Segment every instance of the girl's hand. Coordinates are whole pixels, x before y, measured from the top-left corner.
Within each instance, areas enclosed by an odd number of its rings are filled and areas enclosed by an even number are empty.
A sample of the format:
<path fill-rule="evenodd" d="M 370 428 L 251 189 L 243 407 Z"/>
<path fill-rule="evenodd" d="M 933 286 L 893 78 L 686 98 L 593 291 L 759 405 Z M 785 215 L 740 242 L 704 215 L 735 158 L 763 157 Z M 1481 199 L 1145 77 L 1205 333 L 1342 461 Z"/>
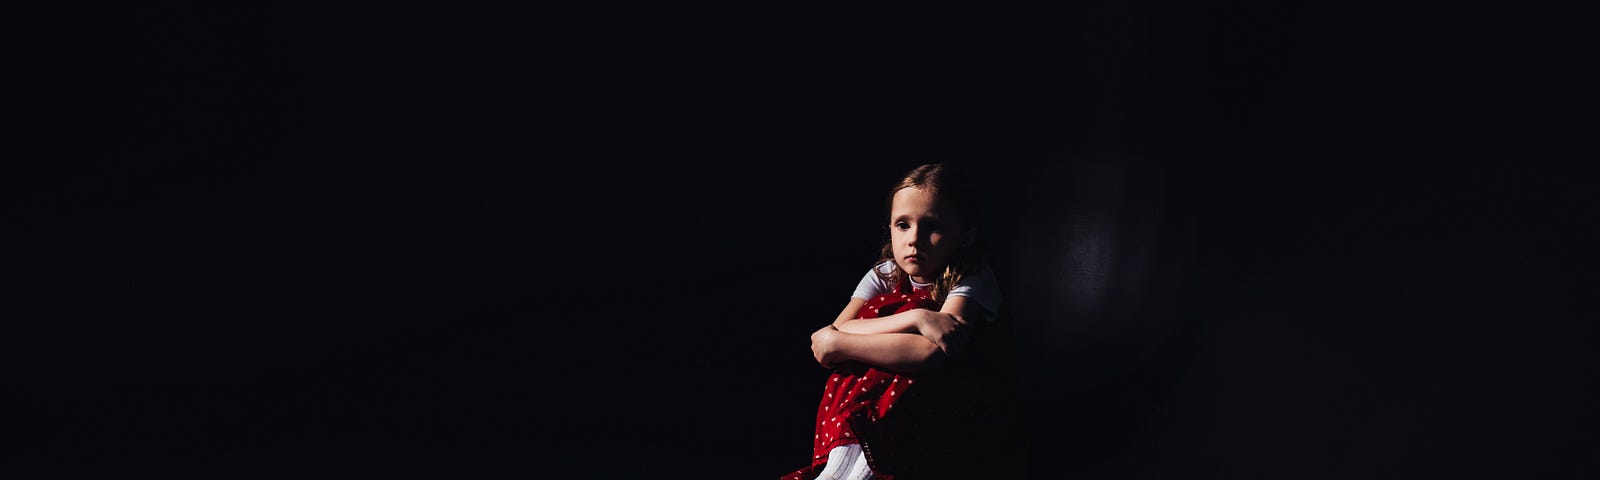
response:
<path fill-rule="evenodd" d="M 959 345 L 964 345 L 964 336 L 967 331 L 966 324 L 954 315 L 925 309 L 911 310 L 917 313 L 917 328 L 919 333 L 935 343 L 947 355 L 955 355 Z"/>
<path fill-rule="evenodd" d="M 818 330 L 811 335 L 811 349 L 815 358 L 822 367 L 832 369 L 839 360 L 835 346 L 835 342 L 838 335 L 843 334 L 837 328 L 830 324 Z"/>

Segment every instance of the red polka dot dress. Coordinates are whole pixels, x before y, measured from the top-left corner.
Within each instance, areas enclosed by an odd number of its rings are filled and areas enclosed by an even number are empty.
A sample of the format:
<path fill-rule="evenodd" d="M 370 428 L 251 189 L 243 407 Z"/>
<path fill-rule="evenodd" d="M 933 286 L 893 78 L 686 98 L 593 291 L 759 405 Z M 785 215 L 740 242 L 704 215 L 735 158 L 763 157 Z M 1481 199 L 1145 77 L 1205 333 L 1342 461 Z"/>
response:
<path fill-rule="evenodd" d="M 850 362 L 836 368 L 827 380 L 817 413 L 813 453 L 810 466 L 783 476 L 783 480 L 811 480 L 817 478 L 829 461 L 829 453 L 836 447 L 859 444 L 875 479 L 894 480 L 883 457 L 893 454 L 895 439 L 893 409 L 898 402 L 913 394 L 911 389 L 919 379 L 917 374 L 898 373 L 857 362 Z M 940 305 L 931 299 L 925 290 L 914 290 L 908 280 L 902 279 L 893 292 L 868 299 L 857 318 L 876 318 L 919 308 L 938 310 Z"/>

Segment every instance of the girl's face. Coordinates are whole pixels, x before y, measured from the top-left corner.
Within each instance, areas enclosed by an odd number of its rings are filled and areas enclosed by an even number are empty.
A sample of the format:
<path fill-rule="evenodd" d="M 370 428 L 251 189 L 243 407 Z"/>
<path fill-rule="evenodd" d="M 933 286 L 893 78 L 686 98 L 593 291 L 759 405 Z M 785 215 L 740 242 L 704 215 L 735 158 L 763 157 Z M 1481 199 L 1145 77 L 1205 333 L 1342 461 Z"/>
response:
<path fill-rule="evenodd" d="M 944 270 L 951 255 L 962 246 L 972 241 L 976 234 L 975 229 L 968 229 L 955 213 L 942 208 L 926 190 L 918 187 L 907 187 L 896 192 L 892 199 L 890 218 L 891 243 L 896 263 L 908 275 L 918 282 L 927 283 L 937 278 Z"/>

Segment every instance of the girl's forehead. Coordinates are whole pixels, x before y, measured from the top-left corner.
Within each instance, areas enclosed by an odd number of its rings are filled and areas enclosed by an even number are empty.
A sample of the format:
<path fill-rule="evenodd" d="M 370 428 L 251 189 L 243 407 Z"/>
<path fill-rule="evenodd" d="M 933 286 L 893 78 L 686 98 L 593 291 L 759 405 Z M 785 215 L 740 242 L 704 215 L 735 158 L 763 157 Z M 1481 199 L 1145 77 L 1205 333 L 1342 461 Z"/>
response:
<path fill-rule="evenodd" d="M 903 208 L 911 208 L 915 207 L 926 208 L 935 203 L 937 199 L 929 192 L 919 187 L 906 187 L 895 192 L 892 199 L 892 204 L 896 209 Z"/>
<path fill-rule="evenodd" d="M 936 197 L 920 187 L 908 187 L 895 192 L 891 204 L 891 217 L 897 217 L 903 215 L 919 214 L 919 216 L 947 216 L 953 213 Z"/>

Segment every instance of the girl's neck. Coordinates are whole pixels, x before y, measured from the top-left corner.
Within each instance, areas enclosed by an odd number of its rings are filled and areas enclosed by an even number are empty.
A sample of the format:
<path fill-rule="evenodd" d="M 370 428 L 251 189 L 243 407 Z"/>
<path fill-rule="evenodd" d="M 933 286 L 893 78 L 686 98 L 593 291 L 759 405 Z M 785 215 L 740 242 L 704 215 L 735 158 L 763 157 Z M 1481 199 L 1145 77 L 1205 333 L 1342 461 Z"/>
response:
<path fill-rule="evenodd" d="M 933 283 L 932 279 L 920 279 L 914 276 L 910 276 L 906 276 L 915 284 L 928 285 Z"/>

